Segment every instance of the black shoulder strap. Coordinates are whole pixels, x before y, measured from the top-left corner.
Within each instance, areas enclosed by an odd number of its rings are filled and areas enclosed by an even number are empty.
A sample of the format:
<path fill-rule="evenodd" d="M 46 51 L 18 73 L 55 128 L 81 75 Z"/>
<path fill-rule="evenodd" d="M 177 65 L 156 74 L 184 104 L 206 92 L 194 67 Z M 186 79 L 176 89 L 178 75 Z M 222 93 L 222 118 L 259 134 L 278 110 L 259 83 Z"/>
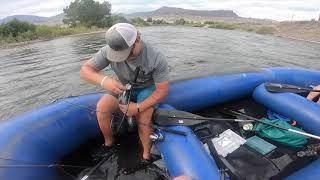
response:
<path fill-rule="evenodd" d="M 210 139 L 207 139 L 206 142 L 207 144 L 211 155 L 215 161 L 219 169 L 220 173 L 220 180 L 224 180 L 225 178 L 225 172 L 229 170 L 227 169 L 225 169 L 220 159 L 212 142 Z"/>
<path fill-rule="evenodd" d="M 134 75 L 135 75 L 133 81 L 132 82 L 133 84 L 136 83 L 138 77 L 140 72 L 141 68 L 140 66 L 137 66 L 135 70 Z"/>
<path fill-rule="evenodd" d="M 234 167 L 222 156 L 218 154 L 211 140 L 212 139 L 207 139 L 206 142 L 207 144 L 211 155 L 214 159 L 215 160 L 221 174 L 221 178 L 219 179 L 225 179 L 225 173 L 229 171 L 235 178 L 240 180 L 243 179 L 236 171 Z"/>

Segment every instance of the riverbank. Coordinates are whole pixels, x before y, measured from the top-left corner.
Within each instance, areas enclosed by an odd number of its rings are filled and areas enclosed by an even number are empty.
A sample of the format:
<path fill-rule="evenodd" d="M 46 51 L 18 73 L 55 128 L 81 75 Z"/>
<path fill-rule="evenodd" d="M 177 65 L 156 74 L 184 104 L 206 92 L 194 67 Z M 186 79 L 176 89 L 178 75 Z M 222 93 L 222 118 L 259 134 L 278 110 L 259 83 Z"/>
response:
<path fill-rule="evenodd" d="M 203 21 L 205 22 L 186 21 L 182 19 L 173 23 L 169 23 L 164 20 L 154 20 L 151 22 L 147 22 L 140 18 L 138 19 L 145 23 L 136 23 L 135 26 L 175 26 L 177 25 L 182 26 L 204 28 L 210 28 L 230 30 L 236 30 L 255 33 L 265 35 L 273 35 L 279 37 L 311 42 L 316 43 L 320 43 L 320 21 L 292 21 L 288 22 L 266 21 L 257 21 L 259 22 L 251 21 L 237 21 L 233 20 L 223 21 L 224 20 L 216 21 Z"/>
<path fill-rule="evenodd" d="M 77 33 L 68 35 L 64 35 L 52 37 L 43 38 L 39 39 L 25 41 L 19 42 L 10 43 L 0 44 L 0 48 L 7 48 L 19 46 L 33 43 L 45 41 L 56 39 L 64 37 L 66 37 L 79 36 L 92 34 L 101 33 L 107 31 L 104 29 L 95 29 L 94 31 L 88 32 Z"/>
<path fill-rule="evenodd" d="M 234 23 L 218 22 L 207 24 L 195 24 L 190 26 L 199 27 L 203 27 L 223 29 L 232 30 L 237 30 L 256 33 L 260 34 L 273 35 L 279 37 L 311 42 L 316 43 L 320 43 L 320 21 L 294 21 L 292 22 L 283 22 L 261 23 L 263 24 L 255 23 Z"/>
<path fill-rule="evenodd" d="M 309 21 L 298 21 L 294 22 L 281 22 L 265 24 L 253 23 L 236 23 L 218 22 L 194 23 L 188 23 L 183 25 L 193 27 L 213 28 L 220 29 L 233 30 L 237 30 L 256 33 L 266 35 L 272 35 L 280 37 L 298 40 L 311 42 L 316 43 L 320 43 L 320 23 L 316 21 L 315 22 Z M 0 47 L 4 48 L 8 47 L 12 47 L 32 43 L 50 40 L 62 37 L 82 35 L 89 34 L 100 33 L 105 31 L 105 29 L 92 27 L 94 28 L 79 27 L 75 28 L 58 27 L 51 28 L 42 26 L 42 31 L 38 32 L 38 35 L 30 36 L 22 36 L 17 38 L 17 40 L 13 40 L 11 36 L 8 40 L 0 39 Z M 156 24 L 150 26 L 161 26 L 161 24 Z M 168 23 L 163 25 L 168 27 Z M 170 24 L 169 26 L 174 26 L 176 25 Z"/>
<path fill-rule="evenodd" d="M 54 26 L 38 25 L 33 29 L 22 33 L 18 33 L 14 36 L 9 34 L 10 35 L 4 36 L 0 36 L 0 47 L 14 46 L 27 43 L 34 42 L 49 40 L 59 37 L 61 37 L 86 33 L 92 33 L 102 31 L 105 29 L 101 28 L 93 27 L 89 28 L 84 26 L 73 27 L 73 28 L 61 26 Z"/>
<path fill-rule="evenodd" d="M 301 40 L 312 42 L 320 43 L 320 22 L 318 21 L 298 21 L 294 22 L 282 22 L 278 23 L 275 27 L 276 31 L 275 35 L 277 36 L 284 37 L 292 39 Z"/>

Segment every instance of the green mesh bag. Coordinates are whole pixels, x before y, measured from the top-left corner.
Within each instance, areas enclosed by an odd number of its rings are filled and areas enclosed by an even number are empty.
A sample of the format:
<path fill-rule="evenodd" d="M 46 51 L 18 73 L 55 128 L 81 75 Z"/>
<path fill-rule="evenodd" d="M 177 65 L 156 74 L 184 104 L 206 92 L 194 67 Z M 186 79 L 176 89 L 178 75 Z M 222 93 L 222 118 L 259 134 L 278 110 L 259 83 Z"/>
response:
<path fill-rule="evenodd" d="M 308 139 L 307 137 L 291 132 L 280 129 L 275 127 L 260 123 L 256 123 L 253 129 L 253 131 L 257 132 L 260 136 L 270 139 L 285 145 L 293 147 L 302 147 L 307 143 Z M 304 131 L 296 127 L 292 126 L 285 121 L 279 119 L 271 120 L 264 118 L 260 120 L 270 123 L 286 128 L 287 128 L 299 131 L 304 132 Z"/>

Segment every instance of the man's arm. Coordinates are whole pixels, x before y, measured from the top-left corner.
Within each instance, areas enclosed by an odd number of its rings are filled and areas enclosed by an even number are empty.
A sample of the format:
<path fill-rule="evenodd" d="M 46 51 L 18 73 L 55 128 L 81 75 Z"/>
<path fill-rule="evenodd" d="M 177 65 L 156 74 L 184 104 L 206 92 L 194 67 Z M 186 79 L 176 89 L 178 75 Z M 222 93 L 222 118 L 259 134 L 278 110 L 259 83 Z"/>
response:
<path fill-rule="evenodd" d="M 111 90 L 112 91 L 117 94 L 121 94 L 125 89 L 125 87 L 119 82 L 111 78 L 100 73 L 99 72 L 99 71 L 89 60 L 83 65 L 80 71 L 80 77 L 84 80 L 92 84 L 98 85 L 105 89 Z"/>
<path fill-rule="evenodd" d="M 146 99 L 143 102 L 139 103 L 139 108 L 141 112 L 142 112 L 160 102 L 166 98 L 169 92 L 169 69 L 168 64 L 165 57 L 162 53 L 159 53 L 155 62 L 155 68 L 153 73 L 153 77 L 156 87 L 155 91 Z"/>
<path fill-rule="evenodd" d="M 154 84 L 156 85 L 156 88 L 154 92 L 146 99 L 143 102 L 139 103 L 139 108 L 141 113 L 142 112 L 158 103 L 159 103 L 166 98 L 169 92 L 169 81 L 165 81 L 163 82 Z"/>
<path fill-rule="evenodd" d="M 104 75 L 99 73 L 102 69 L 106 68 L 110 63 L 107 59 L 106 56 L 106 47 L 102 47 L 98 52 L 93 55 L 91 59 L 86 62 L 82 67 L 80 71 L 80 78 L 92 84 L 99 85 L 100 87 L 102 81 L 104 77 Z"/>
<path fill-rule="evenodd" d="M 99 85 L 100 87 L 100 84 L 104 77 L 104 75 L 99 73 L 99 72 L 95 67 L 95 66 L 88 61 L 82 66 L 82 67 L 80 71 L 80 75 L 81 79 L 82 79 L 92 84 Z"/>

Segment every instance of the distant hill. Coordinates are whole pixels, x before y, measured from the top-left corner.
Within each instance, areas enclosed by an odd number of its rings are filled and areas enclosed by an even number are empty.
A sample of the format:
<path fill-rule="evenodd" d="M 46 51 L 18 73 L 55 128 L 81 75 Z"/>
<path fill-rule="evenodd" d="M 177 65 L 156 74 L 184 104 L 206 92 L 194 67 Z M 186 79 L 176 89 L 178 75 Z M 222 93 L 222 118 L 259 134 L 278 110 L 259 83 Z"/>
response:
<path fill-rule="evenodd" d="M 239 16 L 232 10 L 193 10 L 180 8 L 170 7 L 168 7 L 164 6 L 156 10 L 147 12 L 139 12 L 128 14 L 122 14 L 127 18 L 132 18 L 139 17 L 145 19 L 149 17 L 153 18 L 154 19 L 163 19 L 169 22 L 173 22 L 178 19 L 183 18 L 186 20 L 191 21 L 197 22 L 210 21 L 219 21 L 236 22 L 240 22 L 263 23 L 269 23 L 274 22 L 273 20 L 263 19 L 248 18 L 244 18 Z"/>
<path fill-rule="evenodd" d="M 17 19 L 21 21 L 25 21 L 30 23 L 39 24 L 61 24 L 64 17 L 64 13 L 62 13 L 55 16 L 49 17 L 45 17 L 29 15 L 19 15 L 9 16 L 5 18 L 0 20 L 0 24 L 9 22 L 10 21 L 14 19 Z"/>
<path fill-rule="evenodd" d="M 55 16 L 48 17 L 47 22 L 48 23 L 58 23 L 60 24 L 64 23 L 62 22 L 65 16 L 65 15 L 66 14 L 62 13 L 60 14 L 59 14 Z"/>
<path fill-rule="evenodd" d="M 154 19 L 163 19 L 168 22 L 173 22 L 178 19 L 183 18 L 188 21 L 200 22 L 207 21 L 222 21 L 234 23 L 248 23 L 246 22 L 255 23 L 271 23 L 276 21 L 266 19 L 244 18 L 239 16 L 232 10 L 193 10 L 180 8 L 170 7 L 164 6 L 156 10 L 147 12 L 138 12 L 130 14 L 122 14 L 124 13 L 117 14 L 125 17 L 129 19 L 137 17 L 140 17 L 144 19 L 150 17 Z M 65 15 L 66 14 L 62 13 L 55 16 L 49 17 L 44 17 L 28 15 L 19 15 L 9 16 L 5 18 L 0 20 L 0 24 L 5 23 L 15 18 L 22 21 L 25 21 L 36 24 L 62 24 L 62 21 Z"/>
<path fill-rule="evenodd" d="M 213 17 L 230 17 L 235 18 L 239 17 L 238 15 L 231 10 L 193 10 L 185 9 L 181 8 L 169 7 L 164 6 L 154 11 L 146 12 L 140 12 L 129 14 L 129 16 L 147 17 L 158 16 L 168 15 L 183 16 L 194 16 Z"/>

